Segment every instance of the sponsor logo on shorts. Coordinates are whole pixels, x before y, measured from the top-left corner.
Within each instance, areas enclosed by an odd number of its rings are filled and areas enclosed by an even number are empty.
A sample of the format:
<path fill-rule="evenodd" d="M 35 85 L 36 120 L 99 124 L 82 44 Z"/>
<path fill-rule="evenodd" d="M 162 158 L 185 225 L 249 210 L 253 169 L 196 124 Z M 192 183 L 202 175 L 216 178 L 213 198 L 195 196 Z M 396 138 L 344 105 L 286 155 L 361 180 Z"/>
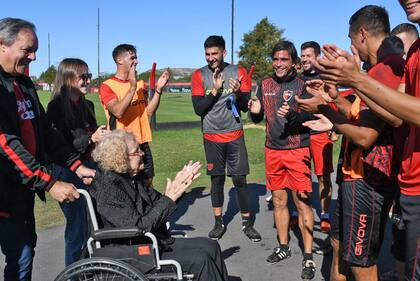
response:
<path fill-rule="evenodd" d="M 359 217 L 359 229 L 358 227 L 356 242 L 355 249 L 354 251 L 356 256 L 360 256 L 363 252 L 363 240 L 366 234 L 367 216 L 368 215 L 362 214 Z"/>
<path fill-rule="evenodd" d="M 212 163 L 207 163 L 207 170 L 209 171 L 213 170 L 214 166 L 214 164 Z"/>

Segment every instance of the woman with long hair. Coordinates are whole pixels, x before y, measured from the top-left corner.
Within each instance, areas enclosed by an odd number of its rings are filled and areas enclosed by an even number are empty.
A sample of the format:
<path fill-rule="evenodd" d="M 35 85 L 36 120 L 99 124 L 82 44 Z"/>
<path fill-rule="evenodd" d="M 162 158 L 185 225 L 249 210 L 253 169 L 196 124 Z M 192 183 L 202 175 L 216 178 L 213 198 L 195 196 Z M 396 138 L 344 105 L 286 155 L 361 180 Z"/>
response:
<path fill-rule="evenodd" d="M 48 105 L 47 112 L 47 116 L 54 128 L 60 131 L 70 145 L 81 155 L 81 159 L 85 165 L 92 167 L 94 166 L 90 155 L 95 143 L 99 141 L 101 137 L 108 133 L 104 126 L 98 126 L 95 118 L 94 103 L 84 98 L 88 90 L 88 86 L 91 81 L 91 75 L 88 70 L 88 65 L 83 60 L 75 58 L 66 58 L 59 64 L 54 85 L 52 99 Z M 78 260 L 88 237 L 88 231 L 86 217 L 85 203 L 83 199 L 79 199 L 73 202 L 60 204 L 62 210 L 66 219 L 65 238 L 65 262 L 66 266 Z M 63 167 L 56 167 L 55 172 L 58 179 L 73 183 L 76 187 L 86 189 L 86 187 L 80 179 L 68 169 Z"/>

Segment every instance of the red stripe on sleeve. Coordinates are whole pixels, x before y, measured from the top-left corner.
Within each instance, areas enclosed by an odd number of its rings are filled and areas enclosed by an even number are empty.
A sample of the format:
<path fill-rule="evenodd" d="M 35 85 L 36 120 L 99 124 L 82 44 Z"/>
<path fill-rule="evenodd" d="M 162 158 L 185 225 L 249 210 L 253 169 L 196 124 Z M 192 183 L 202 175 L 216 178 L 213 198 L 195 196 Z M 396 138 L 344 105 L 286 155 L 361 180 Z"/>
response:
<path fill-rule="evenodd" d="M 80 160 L 75 161 L 72 165 L 71 164 L 70 170 L 74 172 L 82 163 Z"/>
<path fill-rule="evenodd" d="M 193 73 L 192 78 L 191 86 L 192 92 L 192 96 L 204 96 L 205 92 L 205 91 L 202 80 L 201 71 L 199 70 L 197 70 Z"/>
<path fill-rule="evenodd" d="M 118 98 L 116 95 L 108 85 L 104 84 L 103 83 L 100 87 L 99 93 L 100 99 L 102 104 L 106 106 L 111 100 L 116 99 L 118 100 Z"/>
<path fill-rule="evenodd" d="M 7 141 L 6 138 L 3 133 L 0 132 L 0 145 L 8 156 L 21 171 L 26 177 L 31 177 L 36 176 L 40 178 L 44 181 L 49 182 L 53 179 L 52 178 L 51 176 L 45 173 L 40 170 L 36 170 L 35 172 L 32 172 L 22 160 L 15 152 L 14 150 L 7 145 Z"/>

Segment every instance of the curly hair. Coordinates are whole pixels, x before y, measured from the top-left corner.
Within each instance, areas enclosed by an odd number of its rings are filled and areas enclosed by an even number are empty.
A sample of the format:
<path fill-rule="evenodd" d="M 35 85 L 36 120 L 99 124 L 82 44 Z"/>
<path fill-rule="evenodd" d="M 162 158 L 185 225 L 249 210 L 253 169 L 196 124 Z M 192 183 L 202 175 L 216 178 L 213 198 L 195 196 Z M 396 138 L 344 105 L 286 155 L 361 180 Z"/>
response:
<path fill-rule="evenodd" d="M 93 160 L 98 163 L 99 167 L 105 170 L 110 170 L 119 173 L 125 173 L 129 171 L 129 164 L 128 147 L 127 143 L 131 143 L 132 142 L 137 144 L 136 138 L 133 134 L 123 130 L 114 130 L 108 135 L 103 138 L 96 146 L 92 153 Z"/>

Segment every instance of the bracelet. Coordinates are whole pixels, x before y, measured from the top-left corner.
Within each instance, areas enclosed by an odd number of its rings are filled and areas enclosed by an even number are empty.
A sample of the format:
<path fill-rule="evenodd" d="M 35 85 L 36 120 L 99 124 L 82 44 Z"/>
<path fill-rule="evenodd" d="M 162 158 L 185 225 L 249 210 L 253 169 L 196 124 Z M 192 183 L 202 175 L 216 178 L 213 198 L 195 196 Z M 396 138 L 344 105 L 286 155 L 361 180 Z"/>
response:
<path fill-rule="evenodd" d="M 156 88 L 155 93 L 156 93 L 160 96 L 162 93 L 163 92 L 159 92 Z"/>

